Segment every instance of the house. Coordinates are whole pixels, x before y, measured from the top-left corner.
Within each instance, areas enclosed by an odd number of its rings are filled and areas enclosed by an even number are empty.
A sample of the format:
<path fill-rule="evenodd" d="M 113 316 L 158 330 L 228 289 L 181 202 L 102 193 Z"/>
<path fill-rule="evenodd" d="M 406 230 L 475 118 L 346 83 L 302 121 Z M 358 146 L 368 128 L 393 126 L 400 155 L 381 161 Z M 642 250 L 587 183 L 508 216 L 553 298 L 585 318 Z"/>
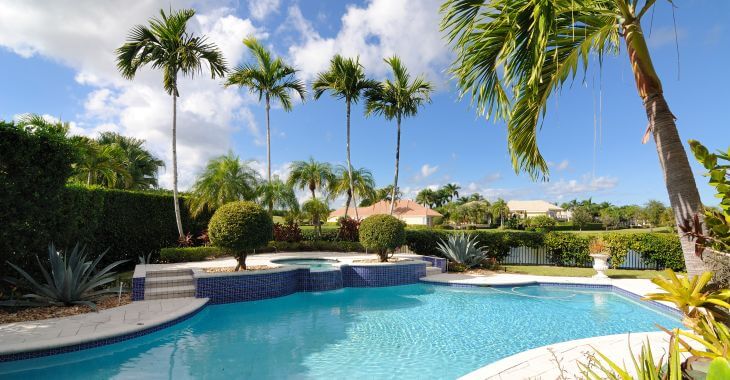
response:
<path fill-rule="evenodd" d="M 433 226 L 434 222 L 434 218 L 443 216 L 441 214 L 431 209 L 410 200 L 397 200 L 394 210 L 393 216 L 405 222 L 409 225 L 422 225 Z M 370 206 L 357 208 L 358 215 L 361 220 L 372 215 L 383 214 L 389 214 L 391 203 L 385 200 L 376 203 Z M 344 207 L 331 212 L 327 220 L 329 222 L 335 222 L 341 217 L 345 216 L 345 209 Z M 348 216 L 355 218 L 355 212 L 353 208 L 348 209 Z"/>
<path fill-rule="evenodd" d="M 511 215 L 515 215 L 521 218 L 528 218 L 543 215 L 559 220 L 568 220 L 570 217 L 569 213 L 562 208 L 558 206 L 542 200 L 513 200 L 506 202 Z"/>

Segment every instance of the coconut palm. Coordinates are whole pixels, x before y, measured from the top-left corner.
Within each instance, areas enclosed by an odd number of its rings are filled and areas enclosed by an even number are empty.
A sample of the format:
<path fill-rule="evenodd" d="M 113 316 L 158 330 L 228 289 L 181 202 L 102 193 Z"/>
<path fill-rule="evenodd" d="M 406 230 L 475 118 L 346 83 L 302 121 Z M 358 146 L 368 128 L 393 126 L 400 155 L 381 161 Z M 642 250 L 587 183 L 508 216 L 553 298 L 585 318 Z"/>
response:
<path fill-rule="evenodd" d="M 458 191 L 462 188 L 457 184 L 451 183 L 447 183 L 449 184 L 444 185 L 442 189 L 444 190 L 444 193 L 448 194 L 449 200 L 449 201 L 453 201 L 454 198 L 459 198 L 459 193 Z"/>
<path fill-rule="evenodd" d="M 354 59 L 350 58 L 345 58 L 338 54 L 333 57 L 330 62 L 330 66 L 327 71 L 319 73 L 317 77 L 312 85 L 315 99 L 319 99 L 325 92 L 329 91 L 333 97 L 340 99 L 344 99 L 346 103 L 346 144 L 347 166 L 350 177 L 352 180 L 352 167 L 350 155 L 350 116 L 351 104 L 358 102 L 362 93 L 367 90 L 377 86 L 377 82 L 366 78 L 363 67 L 359 62 L 359 57 Z M 350 192 L 354 194 L 354 184 L 350 180 Z M 357 214 L 357 208 L 355 208 L 356 219 L 360 219 Z"/>
<path fill-rule="evenodd" d="M 204 61 L 209 67 L 211 78 L 222 77 L 227 71 L 225 60 L 216 45 L 207 41 L 206 37 L 196 36 L 186 30 L 187 23 L 196 13 L 191 8 L 167 13 L 160 9 L 160 18 L 150 18 L 149 26 L 137 25 L 131 30 L 126 43 L 116 50 L 117 67 L 123 77 L 132 80 L 142 66 L 150 64 L 152 68 L 159 69 L 163 71 L 163 88 L 173 99 L 172 130 L 173 195 L 176 221 L 179 237 L 184 238 L 178 198 L 178 181 L 176 135 L 177 131 L 176 114 L 177 97 L 179 97 L 178 75 L 193 77 L 197 74 L 202 74 Z"/>
<path fill-rule="evenodd" d="M 437 196 L 435 191 L 429 188 L 425 188 L 418 193 L 416 197 L 416 202 L 425 206 L 432 207 L 436 204 L 437 200 Z"/>
<path fill-rule="evenodd" d="M 430 94 L 433 90 L 433 85 L 421 76 L 417 77 L 412 81 L 406 67 L 401 62 L 397 55 L 384 60 L 392 69 L 393 80 L 387 79 L 377 86 L 366 91 L 366 115 L 378 114 L 383 116 L 388 120 L 395 119 L 397 131 L 396 143 L 395 170 L 392 199 L 389 213 L 392 215 L 395 207 L 395 192 L 398 187 L 401 129 L 401 122 L 403 118 L 416 115 L 420 106 L 430 101 Z"/>
<path fill-rule="evenodd" d="M 259 100 L 265 99 L 267 141 L 267 181 L 271 181 L 271 160 L 270 105 L 271 101 L 278 101 L 286 112 L 292 111 L 292 105 L 290 93 L 295 92 L 303 102 L 306 92 L 304 83 L 294 77 L 296 70 L 282 61 L 281 58 L 273 58 L 270 52 L 265 48 L 253 37 L 247 37 L 243 42 L 256 60 L 255 64 L 248 63 L 238 67 L 228 77 L 225 87 L 236 85 L 240 87 L 247 87 L 251 93 L 258 95 Z"/>
<path fill-rule="evenodd" d="M 282 181 L 278 176 L 274 176 L 272 179 L 260 184 L 257 191 L 260 203 L 267 206 L 270 214 L 271 214 L 275 206 L 280 209 L 285 209 L 289 211 L 298 211 L 299 205 L 296 195 L 292 186 Z"/>
<path fill-rule="evenodd" d="M 345 216 L 347 216 L 350 205 L 353 198 L 350 188 L 350 176 L 346 166 L 338 165 L 335 169 L 335 173 L 334 180 L 329 185 L 329 198 L 333 199 L 341 195 L 346 195 Z M 365 168 L 360 168 L 352 171 L 353 180 L 352 183 L 354 187 L 355 193 L 363 199 L 371 198 L 375 196 L 375 181 L 371 172 Z"/>
<path fill-rule="evenodd" d="M 115 145 L 119 147 L 123 156 L 124 165 L 129 173 L 129 179 L 119 175 L 116 182 L 118 188 L 138 190 L 144 190 L 158 187 L 157 174 L 160 167 L 164 167 L 164 162 L 156 157 L 144 148 L 144 140 L 125 136 L 112 132 L 102 132 L 96 140 L 100 145 Z"/>
<path fill-rule="evenodd" d="M 501 198 L 496 199 L 498 200 L 491 204 L 491 212 L 495 217 L 499 217 L 500 221 L 500 227 L 503 227 L 504 219 L 505 216 L 509 215 L 510 210 L 509 209 L 506 202 Z"/>
<path fill-rule="evenodd" d="M 127 182 L 132 178 L 126 164 L 125 153 L 119 145 L 113 144 L 101 144 L 95 140 L 80 136 L 75 136 L 71 139 L 77 150 L 77 158 L 74 164 L 75 174 L 75 179 L 79 182 L 85 183 L 88 185 L 103 185 L 109 187 L 115 187 L 118 181 L 122 183 Z"/>
<path fill-rule="evenodd" d="M 601 65 L 606 54 L 618 52 L 623 39 L 633 71 L 639 97 L 643 102 L 649 123 L 644 138 L 644 143 L 653 135 L 677 226 L 697 215 L 702 216 L 702 205 L 691 169 L 671 112 L 664 97 L 661 82 L 654 68 L 641 25 L 642 18 L 655 6 L 655 0 L 556 0 L 552 1 L 448 0 L 442 5 L 442 27 L 456 51 L 452 72 L 462 93 L 471 95 L 479 113 L 507 121 L 508 145 L 515 170 L 528 172 L 533 179 L 546 178 L 549 169 L 537 145 L 537 135 L 552 92 L 559 89 L 579 72 L 579 63 L 585 71 L 592 57 Z M 700 257 L 695 255 L 694 247 L 687 236 L 679 234 L 689 275 L 700 274 L 706 268 Z"/>
<path fill-rule="evenodd" d="M 291 164 L 291 171 L 287 183 L 291 186 L 301 189 L 307 188 L 311 191 L 312 199 L 316 199 L 315 191 L 319 188 L 321 190 L 327 188 L 334 179 L 332 167 L 329 163 L 319 162 L 310 157 L 309 161 L 296 161 Z"/>
<path fill-rule="evenodd" d="M 243 200 L 255 200 L 259 181 L 258 173 L 249 166 L 248 162 L 241 161 L 239 157 L 230 152 L 225 155 L 214 158 L 209 161 L 204 171 L 199 175 L 192 188 L 192 198 L 190 204 L 190 210 L 193 215 L 198 215 L 204 211 L 212 211 L 229 202 Z"/>

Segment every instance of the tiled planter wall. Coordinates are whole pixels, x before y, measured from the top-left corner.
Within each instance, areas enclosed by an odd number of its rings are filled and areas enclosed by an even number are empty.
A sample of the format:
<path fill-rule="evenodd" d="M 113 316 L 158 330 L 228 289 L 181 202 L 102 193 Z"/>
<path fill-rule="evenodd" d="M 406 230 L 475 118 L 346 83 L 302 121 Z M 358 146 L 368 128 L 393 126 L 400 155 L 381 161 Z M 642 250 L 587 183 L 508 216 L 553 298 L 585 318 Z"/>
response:
<path fill-rule="evenodd" d="M 418 263 L 416 264 L 376 265 L 345 265 L 341 266 L 344 287 L 377 287 L 401 285 L 417 283 L 421 277 L 426 275 L 426 263 Z"/>
<path fill-rule="evenodd" d="M 132 283 L 132 301 L 139 301 L 144 299 L 145 287 L 145 277 L 134 277 Z"/>

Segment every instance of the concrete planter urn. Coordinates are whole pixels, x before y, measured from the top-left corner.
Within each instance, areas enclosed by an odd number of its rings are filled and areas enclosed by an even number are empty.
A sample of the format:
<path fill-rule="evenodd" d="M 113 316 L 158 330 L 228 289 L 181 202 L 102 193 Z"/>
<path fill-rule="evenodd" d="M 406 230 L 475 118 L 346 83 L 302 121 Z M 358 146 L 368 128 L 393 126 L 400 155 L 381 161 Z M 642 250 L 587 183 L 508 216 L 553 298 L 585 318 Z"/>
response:
<path fill-rule="evenodd" d="M 593 278 L 604 279 L 609 277 L 604 273 L 608 268 L 607 260 L 611 255 L 604 253 L 594 253 L 589 256 L 593 258 L 593 269 L 597 271 L 597 274 L 593 276 Z"/>

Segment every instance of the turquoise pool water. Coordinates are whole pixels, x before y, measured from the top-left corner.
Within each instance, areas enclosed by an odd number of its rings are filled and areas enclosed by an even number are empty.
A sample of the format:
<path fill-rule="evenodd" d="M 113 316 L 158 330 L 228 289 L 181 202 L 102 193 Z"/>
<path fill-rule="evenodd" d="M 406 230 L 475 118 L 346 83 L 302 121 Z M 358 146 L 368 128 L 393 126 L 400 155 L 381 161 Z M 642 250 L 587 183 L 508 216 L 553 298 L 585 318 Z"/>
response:
<path fill-rule="evenodd" d="M 324 259 L 316 259 L 318 258 L 310 259 L 295 258 L 291 259 L 284 259 L 272 260 L 273 263 L 281 264 L 296 265 L 301 265 L 308 266 L 311 270 L 315 271 L 322 270 L 330 270 L 334 268 L 332 264 L 340 262 L 338 260 Z"/>
<path fill-rule="evenodd" d="M 0 364 L 0 378 L 6 379 L 174 379 L 341 379 L 446 379 L 455 378 L 499 359 L 524 350 L 556 342 L 599 335 L 656 330 L 655 323 L 671 328 L 679 325 L 679 321 L 608 291 L 532 286 L 513 288 L 457 288 L 424 284 L 379 288 L 353 288 L 317 293 L 298 293 L 277 299 L 211 306 L 181 324 L 137 339 L 98 348 L 54 356 Z"/>

